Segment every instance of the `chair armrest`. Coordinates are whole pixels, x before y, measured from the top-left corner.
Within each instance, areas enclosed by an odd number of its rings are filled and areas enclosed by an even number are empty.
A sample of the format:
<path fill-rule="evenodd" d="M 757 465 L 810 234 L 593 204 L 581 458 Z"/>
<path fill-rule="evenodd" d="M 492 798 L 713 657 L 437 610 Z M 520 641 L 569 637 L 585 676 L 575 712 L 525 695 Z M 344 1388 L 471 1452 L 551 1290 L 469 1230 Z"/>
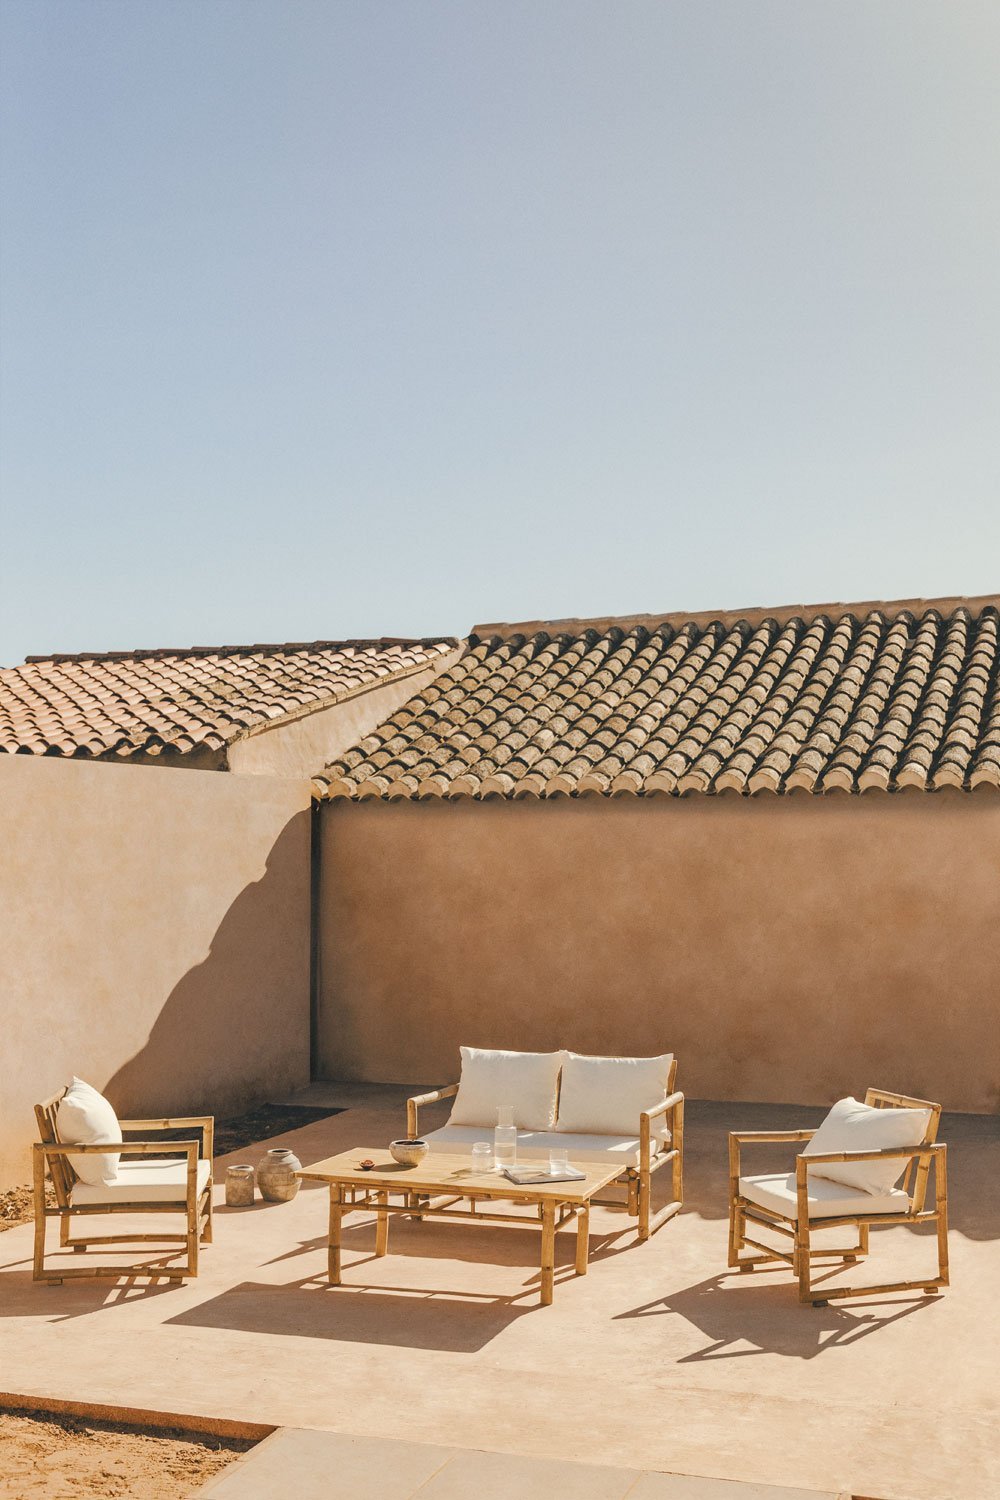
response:
<path fill-rule="evenodd" d="M 741 1131 L 729 1133 L 729 1164 L 731 1197 L 740 1176 L 741 1148 L 746 1144 L 801 1143 L 810 1140 L 815 1133 L 814 1127 L 796 1130 L 778 1131 Z"/>
<path fill-rule="evenodd" d="M 33 1152 L 43 1153 L 46 1157 L 89 1154 L 150 1155 L 189 1155 L 194 1151 L 196 1159 L 200 1142 L 196 1139 L 166 1142 L 158 1141 L 84 1143 L 53 1142 L 49 1143 L 33 1143 Z"/>
<path fill-rule="evenodd" d="M 729 1139 L 743 1144 L 762 1143 L 798 1142 L 810 1140 L 815 1133 L 815 1128 L 787 1131 L 752 1131 L 730 1132 Z"/>
<path fill-rule="evenodd" d="M 407 1131 L 408 1137 L 413 1138 L 418 1134 L 418 1112 L 420 1107 L 434 1103 L 457 1094 L 459 1087 L 459 1083 L 453 1083 L 419 1096 L 413 1096 L 407 1100 Z"/>
<path fill-rule="evenodd" d="M 914 1146 L 878 1149 L 863 1151 L 848 1151 L 811 1154 L 800 1154 L 796 1159 L 796 1189 L 799 1215 L 807 1219 L 808 1189 L 808 1170 L 810 1165 L 826 1163 L 846 1163 L 887 1160 L 919 1162 L 916 1186 L 910 1197 L 911 1209 L 918 1211 L 922 1208 L 927 1179 L 933 1163 L 936 1189 L 942 1189 L 946 1202 L 947 1190 L 943 1183 L 947 1148 L 946 1143 L 939 1142 Z M 903 1185 L 909 1195 L 909 1167 Z"/>
<path fill-rule="evenodd" d="M 33 1154 L 36 1165 L 36 1192 L 41 1192 L 46 1162 L 57 1156 L 107 1154 L 110 1150 L 122 1155 L 176 1155 L 186 1160 L 186 1203 L 189 1210 L 193 1210 L 197 1197 L 197 1168 L 201 1143 L 196 1139 L 165 1143 L 161 1141 L 110 1143 L 33 1143 Z"/>
<path fill-rule="evenodd" d="M 819 1153 L 802 1153 L 796 1159 L 796 1171 L 804 1177 L 810 1165 L 825 1163 L 848 1163 L 900 1159 L 910 1160 L 919 1158 L 927 1160 L 944 1149 L 944 1142 L 902 1147 L 874 1149 L 859 1151 L 846 1151 Z"/>
<path fill-rule="evenodd" d="M 190 1116 L 153 1119 L 119 1120 L 119 1125 L 122 1130 L 147 1130 L 151 1132 L 182 1128 L 201 1128 L 203 1132 L 204 1154 L 207 1159 L 211 1160 L 214 1154 L 214 1116 Z"/>

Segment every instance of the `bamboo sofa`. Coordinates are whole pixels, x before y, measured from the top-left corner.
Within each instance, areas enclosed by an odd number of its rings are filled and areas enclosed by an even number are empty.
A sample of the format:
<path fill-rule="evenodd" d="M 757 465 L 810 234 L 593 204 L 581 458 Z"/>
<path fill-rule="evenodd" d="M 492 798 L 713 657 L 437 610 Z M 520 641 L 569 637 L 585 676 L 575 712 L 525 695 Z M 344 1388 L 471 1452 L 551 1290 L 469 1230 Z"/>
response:
<path fill-rule="evenodd" d="M 197 1276 L 199 1244 L 212 1241 L 212 1169 L 214 1118 L 208 1115 L 157 1119 L 124 1119 L 116 1122 L 122 1131 L 142 1131 L 147 1139 L 118 1143 L 76 1143 L 60 1140 L 57 1111 L 67 1089 L 34 1106 L 40 1139 L 33 1148 L 34 1247 L 33 1279 L 57 1285 L 69 1278 L 144 1276 L 176 1280 Z M 187 1255 L 183 1264 L 163 1266 L 149 1264 L 61 1266 L 45 1269 L 46 1222 L 59 1219 L 59 1245 L 80 1254 L 92 1247 L 146 1243 L 184 1246 Z M 73 1237 L 71 1220 L 96 1216 L 142 1214 L 182 1216 L 184 1232 L 131 1232 Z M 69 1158 L 109 1154 L 121 1154 L 114 1181 L 94 1184 L 81 1182 Z M 202 1139 L 158 1141 L 155 1133 L 177 1129 L 201 1129 Z M 51 1178 L 56 1204 L 46 1204 L 45 1173 Z"/>
<path fill-rule="evenodd" d="M 799 1301 L 823 1307 L 832 1299 L 919 1289 L 930 1296 L 949 1284 L 946 1144 L 936 1142 L 941 1105 L 879 1089 L 868 1089 L 863 1107 L 854 1100 L 839 1101 L 818 1130 L 734 1132 L 729 1135 L 729 1267 L 751 1272 L 763 1263 L 785 1262 L 797 1277 Z M 863 1286 L 815 1286 L 812 1279 L 813 1263 L 831 1260 L 854 1264 L 869 1251 L 869 1233 L 873 1225 L 933 1223 L 936 1228 L 938 1276 L 925 1279 Z M 910 1132 L 910 1143 L 847 1151 L 847 1149 L 822 1150 L 829 1123 L 841 1106 L 854 1106 L 854 1117 L 862 1124 L 873 1123 L 883 1140 L 895 1133 L 901 1141 Z M 742 1165 L 742 1151 L 748 1144 L 817 1143 L 797 1155 L 794 1174 L 746 1175 Z M 819 1231 L 846 1226 L 857 1231 L 857 1243 L 836 1249 L 813 1245 L 812 1236 Z M 885 1122 L 866 1122 L 859 1112 L 863 1109 L 910 1112 Z M 782 1237 L 787 1245 L 785 1250 L 750 1236 L 747 1225 L 759 1236 L 760 1230 Z M 931 1175 L 933 1174 L 934 1201 L 931 1208 L 926 1207 Z M 882 1182 L 872 1186 L 872 1167 Z M 759 1253 L 744 1255 L 748 1247 Z"/>
<path fill-rule="evenodd" d="M 514 1105 L 518 1160 L 547 1159 L 551 1148 L 565 1149 L 571 1162 L 607 1162 L 622 1165 L 617 1181 L 624 1185 L 626 1212 L 637 1220 L 638 1238 L 644 1241 L 682 1209 L 683 1197 L 684 1094 L 675 1091 L 677 1060 L 669 1053 L 657 1058 L 587 1057 L 569 1052 L 542 1054 L 505 1052 L 463 1047 L 461 1081 L 410 1098 L 407 1103 L 407 1137 L 419 1136 L 419 1110 L 452 1097 L 455 1101 L 448 1124 L 423 1135 L 431 1151 L 466 1152 L 478 1140 L 491 1139 L 500 1105 Z M 654 1213 L 652 1207 L 652 1175 L 669 1164 L 672 1169 L 671 1200 Z M 592 1201 L 621 1207 L 620 1200 L 596 1199 Z"/>

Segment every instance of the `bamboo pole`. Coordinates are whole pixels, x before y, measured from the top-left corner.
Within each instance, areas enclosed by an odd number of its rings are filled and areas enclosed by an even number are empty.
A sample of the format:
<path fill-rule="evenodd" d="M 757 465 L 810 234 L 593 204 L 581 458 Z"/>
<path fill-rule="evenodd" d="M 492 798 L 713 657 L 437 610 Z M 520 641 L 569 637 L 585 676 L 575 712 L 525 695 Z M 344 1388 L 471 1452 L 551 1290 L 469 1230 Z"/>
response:
<path fill-rule="evenodd" d="M 328 1259 L 328 1279 L 331 1285 L 341 1285 L 341 1230 L 343 1213 L 342 1190 L 338 1184 L 330 1183 Z"/>
<path fill-rule="evenodd" d="M 577 1220 L 576 1262 L 575 1264 L 576 1274 L 581 1276 L 586 1274 L 588 1269 L 589 1249 L 589 1230 L 590 1210 L 588 1204 L 583 1204 L 576 1210 Z"/>
<path fill-rule="evenodd" d="M 541 1241 L 541 1277 L 540 1300 L 543 1306 L 551 1305 L 553 1298 L 555 1250 L 555 1204 L 550 1200 L 546 1200 L 543 1204 L 542 1234 Z"/>

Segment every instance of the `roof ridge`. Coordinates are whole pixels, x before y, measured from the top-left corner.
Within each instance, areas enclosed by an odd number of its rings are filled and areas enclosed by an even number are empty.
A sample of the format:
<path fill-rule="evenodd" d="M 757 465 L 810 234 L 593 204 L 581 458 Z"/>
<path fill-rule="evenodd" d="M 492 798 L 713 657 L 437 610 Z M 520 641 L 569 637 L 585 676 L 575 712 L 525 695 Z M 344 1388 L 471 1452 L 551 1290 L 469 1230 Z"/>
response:
<path fill-rule="evenodd" d="M 347 638 L 306 642 L 260 643 L 243 645 L 199 646 L 168 648 L 141 648 L 95 652 L 38 654 L 26 656 L 22 665 L 49 663 L 58 664 L 74 662 L 167 659 L 183 657 L 243 656 L 261 654 L 290 654 L 350 647 L 366 648 L 382 646 L 427 646 L 438 645 L 454 647 L 460 644 L 459 638 L 451 636 L 414 637 Z"/>
<path fill-rule="evenodd" d="M 807 624 L 822 616 L 866 615 L 878 611 L 894 614 L 909 611 L 917 616 L 933 609 L 944 615 L 964 608 L 975 618 L 987 608 L 1000 608 L 1000 593 L 976 596 L 946 596 L 928 599 L 912 598 L 892 600 L 841 601 L 812 604 L 788 604 L 768 607 L 757 605 L 744 608 L 691 611 L 679 610 L 628 615 L 484 623 L 475 625 L 470 632 L 470 641 L 519 635 L 528 637 L 545 632 L 551 635 L 581 635 L 588 631 L 602 634 L 614 628 L 629 630 L 639 627 L 652 630 L 665 624 L 677 628 L 689 624 L 701 627 L 716 623 L 728 628 L 743 620 L 753 627 L 772 617 L 780 626 L 797 617 Z"/>

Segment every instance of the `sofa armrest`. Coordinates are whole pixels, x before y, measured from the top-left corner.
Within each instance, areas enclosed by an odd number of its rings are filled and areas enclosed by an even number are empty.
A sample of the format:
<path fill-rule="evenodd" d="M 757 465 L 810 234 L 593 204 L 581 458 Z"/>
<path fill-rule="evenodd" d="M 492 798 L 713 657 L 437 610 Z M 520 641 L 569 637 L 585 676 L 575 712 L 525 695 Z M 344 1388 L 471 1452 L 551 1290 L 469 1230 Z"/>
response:
<path fill-rule="evenodd" d="M 419 1096 L 413 1096 L 407 1100 L 407 1134 L 410 1139 L 418 1136 L 418 1113 L 421 1106 L 432 1104 L 456 1095 L 459 1088 L 459 1083 L 453 1083 Z"/>
<path fill-rule="evenodd" d="M 640 1170 L 644 1173 L 648 1173 L 652 1156 L 651 1145 L 651 1123 L 666 1114 L 671 1113 L 671 1149 L 680 1153 L 683 1146 L 684 1096 L 682 1092 L 675 1092 L 650 1109 L 640 1112 Z"/>
<path fill-rule="evenodd" d="M 649 1122 L 674 1109 L 680 1104 L 682 1105 L 685 1097 L 682 1092 L 674 1092 L 652 1108 L 640 1113 L 640 1121 L 644 1119 Z"/>

